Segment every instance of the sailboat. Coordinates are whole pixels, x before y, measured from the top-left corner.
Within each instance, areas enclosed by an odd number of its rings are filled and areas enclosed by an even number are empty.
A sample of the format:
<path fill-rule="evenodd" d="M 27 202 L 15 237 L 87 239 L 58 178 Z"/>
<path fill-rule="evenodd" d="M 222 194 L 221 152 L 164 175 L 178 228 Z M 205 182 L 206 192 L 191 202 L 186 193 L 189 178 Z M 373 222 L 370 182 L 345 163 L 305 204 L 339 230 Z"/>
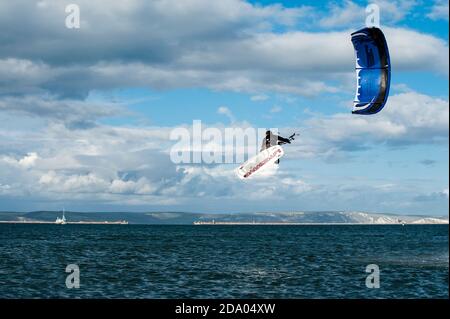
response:
<path fill-rule="evenodd" d="M 63 209 L 62 216 L 62 218 L 57 217 L 55 223 L 56 224 L 62 224 L 62 225 L 66 224 L 65 211 L 65 209 Z"/>

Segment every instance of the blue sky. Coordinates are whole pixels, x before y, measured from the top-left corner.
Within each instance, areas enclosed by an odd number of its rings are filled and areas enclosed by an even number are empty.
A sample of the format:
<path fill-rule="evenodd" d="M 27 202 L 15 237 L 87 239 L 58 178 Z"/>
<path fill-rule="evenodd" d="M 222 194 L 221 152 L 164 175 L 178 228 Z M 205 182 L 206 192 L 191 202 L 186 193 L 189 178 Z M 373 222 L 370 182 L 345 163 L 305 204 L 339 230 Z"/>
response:
<path fill-rule="evenodd" d="M 385 33 L 392 56 L 392 84 L 390 97 L 384 110 L 375 116 L 361 117 L 350 114 L 355 87 L 354 56 L 349 33 L 364 26 L 366 1 L 251 1 L 227 0 L 216 2 L 203 0 L 169 1 L 126 1 L 114 4 L 104 1 L 83 1 L 77 1 L 81 11 L 81 29 L 65 29 L 64 1 L 0 1 L 0 191 L 0 211 L 12 210 L 65 209 L 85 211 L 189 211 L 214 212 L 336 210 L 435 215 L 448 215 L 448 75 L 448 1 L 425 1 L 417 0 L 375 1 L 380 7 L 381 27 Z M 195 119 L 210 127 L 277 127 L 282 134 L 301 132 L 301 138 L 285 148 L 286 154 L 276 174 L 243 183 L 232 173 L 237 164 L 219 165 L 176 165 L 169 160 L 168 152 L 175 142 L 168 138 L 174 128 L 191 126 Z"/>

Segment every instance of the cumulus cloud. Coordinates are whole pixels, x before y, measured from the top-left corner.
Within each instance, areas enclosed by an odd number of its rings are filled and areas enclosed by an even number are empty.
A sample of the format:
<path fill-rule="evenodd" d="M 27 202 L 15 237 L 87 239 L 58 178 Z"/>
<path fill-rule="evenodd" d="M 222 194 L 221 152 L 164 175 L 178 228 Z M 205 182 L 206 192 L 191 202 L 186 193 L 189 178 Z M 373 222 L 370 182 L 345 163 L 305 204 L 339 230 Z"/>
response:
<path fill-rule="evenodd" d="M 320 19 L 319 24 L 323 27 L 331 28 L 334 27 L 342 27 L 342 25 L 348 26 L 349 22 L 351 24 L 358 23 L 361 25 L 365 18 L 365 8 L 351 1 L 345 1 L 342 5 L 335 3 L 330 7 L 330 12 L 329 16 Z"/>
<path fill-rule="evenodd" d="M 391 96 L 384 110 L 375 116 L 367 117 L 355 116 L 351 114 L 338 114 L 313 118 L 307 121 L 308 133 L 302 147 L 310 146 L 306 149 L 300 149 L 298 153 L 308 154 L 316 156 L 320 149 L 324 150 L 322 155 L 327 155 L 330 150 L 341 151 L 361 150 L 379 143 L 393 147 L 417 144 L 448 143 L 449 125 L 449 112 L 448 101 L 414 92 L 409 92 Z"/>
<path fill-rule="evenodd" d="M 46 82 L 53 78 L 55 75 L 55 71 L 50 67 L 44 63 L 35 61 L 13 58 L 0 59 L 0 95 L 23 93 L 32 94 L 45 92 L 44 86 Z"/>
<path fill-rule="evenodd" d="M 390 49 L 393 71 L 404 70 L 432 70 L 438 74 L 443 74 L 448 76 L 449 62 L 449 53 L 448 42 L 430 35 L 406 29 L 398 28 L 386 28 L 385 30 Z"/>
<path fill-rule="evenodd" d="M 97 61 L 100 56 L 105 60 L 115 59 L 136 61 L 169 62 L 175 57 L 184 54 L 176 49 L 181 45 L 196 44 L 206 41 L 223 40 L 230 37 L 235 38 L 245 32 L 269 30 L 278 25 L 292 25 L 311 10 L 307 7 L 285 8 L 279 4 L 262 6 L 238 0 L 228 0 L 212 3 L 206 0 L 189 0 L 181 2 L 172 0 L 156 1 L 129 1 L 125 3 L 111 3 L 105 0 L 95 1 L 81 0 L 77 2 L 81 9 L 81 29 L 69 30 L 64 27 L 64 8 L 66 4 L 59 1 L 46 1 L 46 7 L 36 6 L 25 0 L 2 4 L 0 20 L 4 29 L 1 34 L 6 40 L 6 35 L 16 34 L 18 37 L 8 38 L 8 44 L 1 53 L 6 56 L 12 55 L 27 59 L 42 59 L 51 64 L 60 64 Z M 18 35 L 25 35 L 32 30 L 34 37 L 27 37 L 26 41 Z"/>
<path fill-rule="evenodd" d="M 225 106 L 222 106 L 218 108 L 217 113 L 223 115 L 225 115 L 229 119 L 231 123 L 235 122 L 235 118 L 233 114 L 229 108 Z"/>
<path fill-rule="evenodd" d="M 40 95 L 26 95 L 24 96 L 8 96 L 0 97 L 0 111 L 3 111 L 15 114 L 33 117 L 38 117 L 65 124 L 68 128 L 89 128 L 96 125 L 96 120 L 103 118 L 125 113 L 120 105 L 111 102 L 89 101 L 85 101 L 66 99 L 58 99 L 52 96 Z"/>
<path fill-rule="evenodd" d="M 447 0 L 435 0 L 434 4 L 431 9 L 431 10 L 427 15 L 427 17 L 433 20 L 449 20 L 449 1 Z"/>
<path fill-rule="evenodd" d="M 30 152 L 23 157 L 18 159 L 8 156 L 4 156 L 0 157 L 0 161 L 1 160 L 6 163 L 14 166 L 26 169 L 28 169 L 34 166 L 39 157 L 36 152 Z"/>
<path fill-rule="evenodd" d="M 341 3 L 332 3 L 329 7 L 329 14 L 319 20 L 319 25 L 325 28 L 344 28 L 351 27 L 355 28 L 364 26 L 367 14 L 366 11 L 366 7 L 350 0 L 346 0 Z M 368 2 L 368 3 L 378 5 L 380 12 L 380 23 L 383 25 L 387 24 L 389 25 L 398 22 L 405 18 L 418 3 L 416 0 L 398 0 L 394 1 L 378 0 Z"/>
<path fill-rule="evenodd" d="M 64 3 L 59 1 L 18 1 L 0 2 L 0 114 L 21 124 L 16 127 L 8 122 L 0 127 L 0 195 L 44 203 L 60 200 L 128 205 L 181 205 L 198 204 L 197 198 L 206 199 L 202 205 L 214 204 L 218 207 L 264 207 L 289 200 L 289 204 L 312 208 L 345 206 L 361 197 L 361 185 L 324 185 L 302 176 L 283 165 L 275 173 L 244 184 L 235 178 L 232 165 L 176 165 L 169 160 L 169 151 L 174 144 L 169 138 L 172 127 L 115 127 L 103 124 L 101 120 L 124 112 L 121 104 L 91 97 L 93 92 L 142 87 L 157 90 L 188 88 L 203 88 L 250 93 L 253 102 L 266 101 L 272 93 L 313 97 L 326 93 L 340 93 L 347 80 L 354 78 L 354 54 L 349 35 L 355 25 L 359 25 L 362 6 L 350 1 L 331 8 L 331 17 L 322 19 L 319 11 L 306 6 L 287 8 L 280 5 L 259 5 L 237 0 L 138 1 L 118 2 L 80 0 L 82 29 L 70 30 L 64 27 Z M 384 112 L 369 118 L 348 114 L 322 115 L 310 114 L 301 137 L 282 161 L 308 157 L 320 160 L 339 155 L 344 156 L 381 144 L 393 147 L 432 143 L 448 143 L 448 101 L 405 89 L 400 94 L 391 96 Z M 394 27 L 392 23 L 402 20 L 415 3 L 411 1 L 378 1 L 382 9 L 382 19 L 391 27 L 384 27 L 395 71 L 426 71 L 448 76 L 448 42 L 438 37 L 409 29 Z M 410 201 L 412 196 L 387 194 L 388 182 L 379 187 L 363 185 L 372 194 L 382 194 L 387 207 Z M 221 106 L 217 112 L 228 117 L 234 126 L 248 127 L 250 123 L 237 123 L 229 107 Z M 379 207 L 379 196 L 362 199 L 374 207 Z M 26 127 L 27 119 L 39 119 L 39 125 Z M 234 147 L 225 144 L 226 152 Z M 272 113 L 281 110 L 274 106 Z"/>
<path fill-rule="evenodd" d="M 404 190 L 401 185 L 396 185 L 394 193 L 388 184 L 377 181 L 373 185 L 364 180 L 358 182 L 347 180 L 337 183 L 324 184 L 308 174 L 304 176 L 290 166 L 291 159 L 305 158 L 309 151 L 315 162 L 325 158 L 328 149 L 337 149 L 341 152 L 350 153 L 358 149 L 343 146 L 344 141 L 350 138 L 352 130 L 357 126 L 351 123 L 342 123 L 341 130 L 347 130 L 347 134 L 337 134 L 336 140 L 325 133 L 323 123 L 312 121 L 317 127 L 310 126 L 296 143 L 289 146 L 289 150 L 275 174 L 264 175 L 245 182 L 238 179 L 233 171 L 237 165 L 191 165 L 175 164 L 170 161 L 169 152 L 174 142 L 169 139 L 171 127 L 151 127 L 129 128 L 99 125 L 88 130 L 72 130 L 59 123 L 33 133 L 33 139 L 25 138 L 26 132 L 7 132 L 0 130 L 0 154 L 5 152 L 5 133 L 15 141 L 16 149 L 33 149 L 35 154 L 22 154 L 0 157 L 0 195 L 10 198 L 26 198 L 28 203 L 84 203 L 85 207 L 127 207 L 131 210 L 144 210 L 150 207 L 175 207 L 197 209 L 208 207 L 238 210 L 248 209 L 252 210 L 279 207 L 309 209 L 345 209 L 350 201 L 353 207 L 394 210 L 411 200 L 414 195 L 420 196 L 422 192 L 413 188 Z M 372 125 L 362 136 L 352 142 L 356 144 L 366 142 L 379 143 L 381 137 L 373 134 L 383 126 Z M 335 118 L 325 130 L 333 128 L 338 122 Z M 436 202 L 416 200 L 417 205 Z M 364 186 L 365 194 L 361 194 L 361 182 Z"/>
<path fill-rule="evenodd" d="M 435 192 L 428 194 L 422 194 L 415 197 L 414 199 L 419 202 L 425 202 L 440 201 L 444 200 L 448 201 L 449 197 L 449 190 L 450 189 L 446 188 L 445 189 L 441 191 Z"/>
<path fill-rule="evenodd" d="M 109 179 L 99 176 L 92 172 L 85 174 L 66 174 L 63 172 L 58 173 L 52 170 L 43 174 L 39 179 L 38 183 L 48 191 L 59 193 L 69 193 L 84 194 L 82 193 L 93 194 L 97 193 L 114 194 L 143 195 L 152 195 L 156 190 L 156 186 L 151 184 L 144 176 L 136 180 L 124 180 L 119 178 Z"/>
<path fill-rule="evenodd" d="M 252 93 L 261 98 L 261 92 L 276 92 L 307 96 L 313 96 L 323 93 L 337 93 L 340 89 L 339 82 L 354 69 L 354 54 L 349 38 L 352 27 L 346 26 L 338 32 L 309 32 L 296 28 L 285 28 L 314 15 L 309 7 L 287 8 L 280 5 L 254 5 L 244 1 L 232 0 L 212 2 L 204 0 L 166 1 L 134 1 L 123 4 L 100 1 L 81 1 L 82 25 L 81 29 L 71 30 L 64 28 L 63 3 L 49 0 L 44 7 L 30 5 L 30 1 L 17 1 L 1 4 L 0 17 L 0 85 L 0 94 L 27 94 L 46 93 L 72 99 L 86 98 L 92 90 L 108 90 L 117 88 L 148 87 L 159 90 L 165 89 L 205 87 L 210 89 Z M 385 28 L 395 70 L 428 70 L 448 75 L 448 44 L 439 38 L 411 30 L 396 28 Z M 387 2 L 379 1 L 384 12 L 407 12 L 411 1 L 397 1 L 390 7 Z M 351 8 L 346 11 L 353 12 L 354 3 L 348 1 L 344 5 Z"/>
<path fill-rule="evenodd" d="M 19 166 L 26 168 L 29 168 L 34 166 L 37 159 L 38 159 L 38 155 L 37 154 L 32 152 L 33 153 L 29 153 L 24 157 L 18 161 Z"/>
<path fill-rule="evenodd" d="M 260 95 L 254 95 L 250 97 L 251 101 L 257 102 L 262 101 L 264 101 L 270 98 L 268 96 L 263 94 L 258 94 Z"/>
<path fill-rule="evenodd" d="M 5 193 L 6 195 L 6 191 L 10 189 L 10 186 L 8 185 L 4 185 L 0 183 L 0 194 Z"/>
<path fill-rule="evenodd" d="M 166 148 L 170 147 L 169 128 L 135 129 L 98 126 L 89 130 L 71 130 L 62 125 L 53 124 L 46 129 L 36 133 L 34 140 L 23 139 L 16 135 L 16 143 L 25 143 L 24 148 L 37 150 L 37 153 L 30 153 L 23 156 L 0 156 L 0 184 L 9 186 L 7 190 L 10 196 L 25 196 L 30 193 L 33 198 L 48 201 L 60 199 L 71 200 L 76 197 L 80 200 L 93 200 L 98 196 L 99 202 L 113 203 L 124 195 L 131 195 L 123 203 L 141 198 L 138 203 L 151 202 L 156 203 L 160 200 L 169 200 L 158 195 L 161 190 L 179 181 L 184 175 L 170 162 Z M 0 143 L 0 150 L 5 146 Z"/>
<path fill-rule="evenodd" d="M 270 113 L 278 113 L 282 111 L 282 107 L 278 105 L 274 105 L 270 110 Z"/>
<path fill-rule="evenodd" d="M 99 203 L 114 203 L 121 199 L 122 204 L 139 205 L 158 203 L 185 203 L 197 197 L 215 200 L 220 198 L 229 199 L 258 200 L 283 199 L 293 192 L 297 194 L 306 192 L 311 188 L 306 182 L 283 175 L 255 179 L 253 183 L 243 184 L 234 174 L 234 165 L 178 165 L 171 162 L 167 150 L 172 145 L 168 137 L 169 128 L 141 128 L 129 129 L 100 126 L 87 130 L 70 130 L 60 125 L 48 129 L 45 133 L 41 133 L 40 141 L 34 141 L 34 148 L 38 149 L 40 156 L 35 153 L 16 158 L 0 157 L 0 168 L 3 173 L 0 177 L 3 194 L 7 191 L 10 196 L 24 196 L 28 193 L 41 201 L 63 200 L 71 201 L 75 198 L 84 201 L 95 200 Z M 274 187 L 274 179 L 280 180 L 280 187 Z M 261 191 L 255 193 L 255 186 Z"/>
<path fill-rule="evenodd" d="M 295 195 L 313 198 L 327 191 L 324 187 L 298 177 L 293 178 L 293 172 L 283 165 L 276 173 L 256 178 L 251 183 L 243 183 L 237 179 L 233 171 L 236 165 L 178 165 L 170 161 L 169 153 L 175 142 L 170 140 L 171 127 L 147 127 L 133 128 L 98 125 L 88 130 L 71 130 L 61 123 L 55 123 L 37 131 L 30 137 L 27 131 L 0 131 L 0 155 L 12 147 L 7 141 L 15 141 L 14 148 L 16 155 L 4 155 L 0 157 L 0 183 L 4 186 L 1 192 L 20 196 L 29 193 L 45 198 L 69 198 L 76 195 L 80 200 L 98 197 L 99 202 L 115 202 L 127 194 L 123 202 L 142 205 L 148 202 L 168 203 L 176 199 L 178 203 L 187 203 L 194 198 L 203 197 L 212 200 L 238 198 L 246 201 L 279 200 Z M 306 123 L 300 139 L 290 146 L 283 163 L 295 158 L 326 159 L 339 153 L 347 155 L 365 148 L 380 144 L 392 147 L 434 143 L 448 143 L 448 101 L 413 92 L 409 92 L 391 96 L 384 111 L 371 117 L 340 114 L 310 118 Z M 223 145 L 225 151 L 241 152 L 245 150 L 234 150 L 232 145 Z M 227 115 L 231 111 L 223 106 L 218 112 Z M 374 192 L 384 192 L 384 188 L 374 187 Z M 290 128 L 279 128 L 286 132 Z M 336 197 L 340 190 L 334 190 Z"/>

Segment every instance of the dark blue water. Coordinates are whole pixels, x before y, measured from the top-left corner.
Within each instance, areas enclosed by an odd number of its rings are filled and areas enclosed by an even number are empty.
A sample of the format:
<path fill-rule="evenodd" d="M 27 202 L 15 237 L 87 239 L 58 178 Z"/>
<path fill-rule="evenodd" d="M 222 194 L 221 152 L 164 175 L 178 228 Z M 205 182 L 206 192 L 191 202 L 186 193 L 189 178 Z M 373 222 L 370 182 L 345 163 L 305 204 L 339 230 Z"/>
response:
<path fill-rule="evenodd" d="M 375 226 L 157 226 L 123 225 L 16 225 L 0 224 L 0 298 L 247 298 L 448 298 L 449 271 L 448 238 L 448 225 Z M 365 269 L 368 264 L 377 264 L 380 269 L 380 289 L 368 289 L 365 284 L 366 274 Z M 65 268 L 68 264 L 77 264 L 80 269 L 80 289 L 67 289 Z"/>

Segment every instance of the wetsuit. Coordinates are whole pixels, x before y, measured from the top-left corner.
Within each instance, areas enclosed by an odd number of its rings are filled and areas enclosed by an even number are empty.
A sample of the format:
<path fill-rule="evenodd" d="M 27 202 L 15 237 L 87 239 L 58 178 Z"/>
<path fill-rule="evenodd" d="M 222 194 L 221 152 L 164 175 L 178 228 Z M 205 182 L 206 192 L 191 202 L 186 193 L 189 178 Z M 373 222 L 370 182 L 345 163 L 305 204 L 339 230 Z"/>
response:
<path fill-rule="evenodd" d="M 265 139 L 264 139 L 262 144 L 261 151 L 262 151 L 272 146 L 279 145 L 288 144 L 292 143 L 290 139 L 275 135 L 270 131 L 268 131 L 267 130 Z M 276 163 L 279 164 L 280 160 L 277 160 Z"/>

